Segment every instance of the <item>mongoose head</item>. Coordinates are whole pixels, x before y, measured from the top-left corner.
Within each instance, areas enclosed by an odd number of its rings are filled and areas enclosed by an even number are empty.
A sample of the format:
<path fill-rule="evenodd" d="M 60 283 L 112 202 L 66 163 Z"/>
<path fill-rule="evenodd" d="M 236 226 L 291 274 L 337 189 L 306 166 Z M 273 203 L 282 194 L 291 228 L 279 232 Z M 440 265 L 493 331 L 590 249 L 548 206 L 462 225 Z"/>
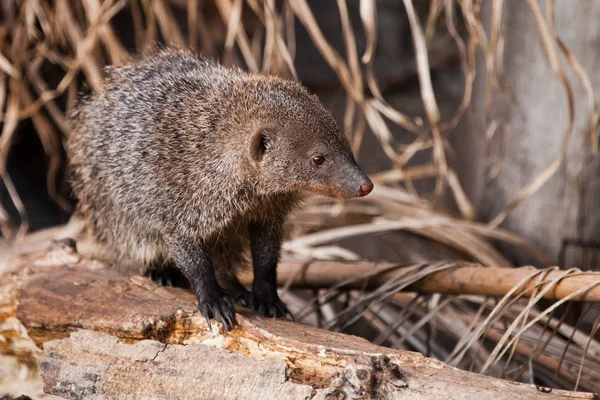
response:
<path fill-rule="evenodd" d="M 262 88 L 262 110 L 256 113 L 256 122 L 248 144 L 250 156 L 262 175 L 266 177 L 271 189 L 278 191 L 308 191 L 318 194 L 341 199 L 366 196 L 373 190 L 373 184 L 367 175 L 357 165 L 347 139 L 331 114 L 324 108 L 316 97 L 309 94 L 299 83 L 281 80 Z"/>

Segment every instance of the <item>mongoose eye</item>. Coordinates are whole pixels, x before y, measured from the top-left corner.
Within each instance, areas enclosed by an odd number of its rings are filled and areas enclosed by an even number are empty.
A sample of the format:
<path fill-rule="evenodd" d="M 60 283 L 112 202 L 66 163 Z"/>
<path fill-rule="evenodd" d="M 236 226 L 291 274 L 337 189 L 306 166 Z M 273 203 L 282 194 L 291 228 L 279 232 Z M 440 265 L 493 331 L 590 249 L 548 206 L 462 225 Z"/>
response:
<path fill-rule="evenodd" d="M 325 160 L 326 159 L 322 156 L 314 156 L 312 159 L 313 164 L 318 165 L 322 165 Z"/>

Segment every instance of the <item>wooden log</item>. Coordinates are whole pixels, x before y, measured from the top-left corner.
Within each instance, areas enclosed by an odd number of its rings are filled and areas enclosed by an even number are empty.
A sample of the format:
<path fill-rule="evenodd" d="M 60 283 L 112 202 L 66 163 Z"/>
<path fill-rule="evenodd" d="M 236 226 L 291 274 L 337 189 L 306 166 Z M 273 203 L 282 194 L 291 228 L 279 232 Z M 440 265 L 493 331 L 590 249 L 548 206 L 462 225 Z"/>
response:
<path fill-rule="evenodd" d="M 125 276 L 105 267 L 103 263 L 80 256 L 67 241 L 45 253 L 19 258 L 12 273 L 1 278 L 0 305 L 0 335 L 4 320 L 16 317 L 26 328 L 30 335 L 44 350 L 39 363 L 45 391 L 65 398 L 106 399 L 141 398 L 166 399 L 221 398 L 226 399 L 249 398 L 298 398 L 321 399 L 341 398 L 424 399 L 461 399 L 485 397 L 497 399 L 549 399 L 553 398 L 594 399 L 599 395 L 549 389 L 506 381 L 460 370 L 420 354 L 376 346 L 363 339 L 286 321 L 261 318 L 242 308 L 237 315 L 238 328 L 222 334 L 215 323 L 211 331 L 197 311 L 194 295 L 180 289 L 159 287 L 146 278 Z"/>

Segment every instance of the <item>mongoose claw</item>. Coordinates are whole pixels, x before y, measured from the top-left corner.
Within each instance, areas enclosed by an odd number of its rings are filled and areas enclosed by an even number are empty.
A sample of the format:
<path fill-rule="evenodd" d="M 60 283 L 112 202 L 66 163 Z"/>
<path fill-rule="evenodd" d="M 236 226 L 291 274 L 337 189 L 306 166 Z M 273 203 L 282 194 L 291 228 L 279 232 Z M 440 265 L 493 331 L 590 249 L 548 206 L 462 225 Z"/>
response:
<path fill-rule="evenodd" d="M 294 316 L 288 309 L 284 317 L 284 319 L 290 321 L 296 321 Z"/>
<path fill-rule="evenodd" d="M 171 266 L 166 267 L 152 267 L 147 270 L 144 275 L 152 280 L 160 286 L 177 287 L 189 289 L 190 285 L 188 280 L 179 269 Z"/>
<path fill-rule="evenodd" d="M 248 296 L 244 295 L 242 295 L 240 296 L 235 299 L 236 304 L 238 304 L 243 307 L 249 307 L 250 305 L 251 299 L 250 301 L 249 293 Z"/>
<path fill-rule="evenodd" d="M 281 318 L 287 320 L 293 321 L 295 320 L 292 313 L 288 309 L 286 305 L 277 297 L 273 299 L 268 300 L 256 297 L 253 297 L 252 302 L 252 307 L 259 315 L 267 317 L 277 318 Z"/>
<path fill-rule="evenodd" d="M 242 287 L 241 289 L 224 289 L 227 294 L 232 298 L 234 303 L 238 305 L 243 307 L 250 308 L 252 303 L 252 297 L 249 291 Z"/>
<path fill-rule="evenodd" d="M 206 319 L 209 330 L 211 330 L 212 332 L 211 316 L 208 306 L 204 305 L 202 305 L 199 307 L 201 312 L 205 319 Z"/>
<path fill-rule="evenodd" d="M 200 311 L 206 320 L 210 330 L 212 330 L 211 319 L 214 317 L 218 322 L 222 323 L 225 330 L 229 331 L 233 330 L 235 323 L 235 315 L 233 303 L 229 296 L 228 296 L 223 293 L 219 297 L 200 303 L 199 306 Z"/>

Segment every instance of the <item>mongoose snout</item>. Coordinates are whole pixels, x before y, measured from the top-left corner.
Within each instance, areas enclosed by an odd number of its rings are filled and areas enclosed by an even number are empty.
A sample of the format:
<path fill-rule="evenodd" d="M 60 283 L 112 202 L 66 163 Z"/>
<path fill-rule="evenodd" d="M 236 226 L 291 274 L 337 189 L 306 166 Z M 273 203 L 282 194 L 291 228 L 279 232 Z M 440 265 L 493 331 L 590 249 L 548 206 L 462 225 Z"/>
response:
<path fill-rule="evenodd" d="M 297 82 L 225 67 L 183 51 L 163 50 L 126 66 L 107 68 L 104 89 L 82 99 L 71 114 L 71 132 L 67 144 L 73 188 L 79 202 L 77 212 L 83 215 L 96 239 L 110 250 L 115 265 L 181 271 L 198 298 L 199 309 L 208 321 L 214 317 L 229 330 L 235 325 L 234 302 L 251 307 L 262 315 L 282 318 L 291 315 L 277 293 L 276 267 L 279 260 L 285 219 L 307 191 L 342 199 L 365 196 L 373 190 L 373 184 L 357 165 L 343 132 L 329 112 Z M 251 264 L 255 275 L 251 293 L 236 278 L 237 270 Z"/>
<path fill-rule="evenodd" d="M 374 186 L 375 185 L 371 182 L 368 183 L 362 184 L 361 184 L 359 189 L 358 194 L 359 197 L 363 197 L 367 195 L 373 190 Z"/>

